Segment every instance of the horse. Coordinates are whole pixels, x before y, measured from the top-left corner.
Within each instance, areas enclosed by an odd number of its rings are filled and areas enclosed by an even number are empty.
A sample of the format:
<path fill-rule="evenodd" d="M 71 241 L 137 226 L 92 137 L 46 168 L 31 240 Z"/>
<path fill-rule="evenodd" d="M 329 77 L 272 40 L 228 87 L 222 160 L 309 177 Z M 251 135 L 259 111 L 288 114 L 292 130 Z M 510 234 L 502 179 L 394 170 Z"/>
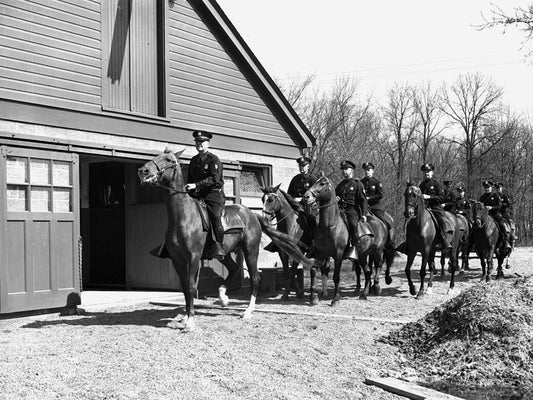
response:
<path fill-rule="evenodd" d="M 341 266 L 350 236 L 347 225 L 343 220 L 331 182 L 327 177 L 322 176 L 305 192 L 304 199 L 307 204 L 318 203 L 319 211 L 319 222 L 313 238 L 313 245 L 318 251 L 317 259 L 325 264 L 331 256 L 334 261 L 334 272 L 333 277 L 335 289 L 331 306 L 338 306 L 340 299 L 340 291 L 339 287 Z M 363 291 L 360 295 L 360 299 L 366 299 L 370 292 L 373 277 L 372 291 L 378 295 L 381 290 L 379 284 L 379 274 L 385 257 L 387 265 L 387 276 L 390 276 L 390 267 L 396 252 L 385 247 L 388 236 L 388 229 L 384 222 L 374 216 L 368 216 L 367 220 L 373 235 L 366 235 L 362 236 L 357 246 L 359 257 L 359 263 L 365 274 L 365 286 Z M 311 301 L 313 305 L 318 304 L 318 296 L 314 289 L 314 284 L 316 271 L 311 268 Z M 322 269 L 322 273 L 327 279 L 327 270 Z M 372 266 L 374 266 L 374 274 L 372 278 Z"/>
<path fill-rule="evenodd" d="M 419 299 L 423 298 L 426 292 L 428 294 L 432 293 L 435 254 L 438 246 L 439 238 L 437 225 L 432 216 L 429 210 L 427 210 L 424 202 L 423 195 L 419 187 L 408 185 L 404 193 L 405 205 L 404 214 L 407 218 L 405 226 L 406 230 L 406 248 L 407 260 L 405 271 L 408 281 L 410 294 Z M 449 250 L 451 279 L 448 294 L 452 294 L 455 284 L 455 272 L 457 269 L 457 254 L 460 236 L 457 221 L 453 213 L 445 212 L 451 223 L 451 226 L 454 231 L 453 239 L 450 241 L 453 248 Z M 411 267 L 415 257 L 419 251 L 422 257 L 420 271 L 420 286 L 417 294 L 411 277 Z M 429 265 L 430 275 L 427 290 L 425 290 L 425 285 L 426 267 Z"/>
<path fill-rule="evenodd" d="M 287 193 L 280 189 L 280 184 L 274 187 L 270 186 L 261 189 L 264 194 L 262 198 L 263 206 L 263 214 L 267 216 L 271 222 L 275 217 L 277 224 L 277 229 L 282 232 L 286 233 L 300 242 L 302 251 L 308 250 L 312 240 L 312 232 L 316 226 L 316 218 L 304 212 L 299 202 Z M 302 299 L 304 291 L 297 279 L 297 272 L 298 262 L 294 260 L 289 260 L 287 254 L 282 252 L 278 252 L 282 263 L 286 282 L 282 300 L 287 300 L 291 290 L 291 285 L 294 285 L 297 297 Z"/>
<path fill-rule="evenodd" d="M 212 242 L 210 227 L 206 226 L 208 219 L 206 209 L 199 200 L 193 198 L 185 188 L 185 183 L 179 159 L 184 150 L 174 153 L 167 148 L 163 153 L 158 155 L 138 169 L 138 175 L 141 183 L 161 187 L 169 191 L 166 200 L 168 224 L 164 245 L 178 275 L 185 298 L 185 315 L 180 325 L 177 317 L 170 322 L 169 326 L 181 327 L 185 333 L 194 330 L 196 326 L 194 318 L 194 298 L 197 293 L 197 285 L 201 259 L 205 259 L 204 253 Z M 223 305 L 227 305 L 226 285 L 239 272 L 239 266 L 231 257 L 232 252 L 241 250 L 251 278 L 251 295 L 249 303 L 242 316 L 247 319 L 251 317 L 254 310 L 260 279 L 257 262 L 262 232 L 266 233 L 281 250 L 308 267 L 312 266 L 312 261 L 306 258 L 299 249 L 297 241 L 289 236 L 271 228 L 266 220 L 243 205 L 233 204 L 224 206 L 223 223 L 225 230 L 223 245 L 226 254 L 221 263 L 228 269 L 228 275 L 219 289 L 219 299 Z"/>
<path fill-rule="evenodd" d="M 503 278 L 503 273 L 502 266 L 504 261 L 508 253 L 505 249 L 501 249 L 497 246 L 500 242 L 500 231 L 496 220 L 490 214 L 482 202 L 474 202 L 472 206 L 473 218 L 474 222 L 472 230 L 471 239 L 481 263 L 482 271 L 481 281 L 490 282 L 493 268 L 493 257 L 496 256 L 498 263 L 496 278 L 498 279 Z"/>
<path fill-rule="evenodd" d="M 461 265 L 460 269 L 456 272 L 462 273 L 469 268 L 469 261 L 470 245 L 469 241 L 470 233 L 470 223 L 464 215 L 457 213 L 456 217 L 460 234 L 459 240 L 459 244 L 456 255 L 457 259 L 459 259 L 459 253 L 461 253 Z M 441 264 L 441 275 L 444 276 L 445 274 L 444 268 L 446 256 L 449 255 L 449 252 L 441 251 L 440 266 Z"/>

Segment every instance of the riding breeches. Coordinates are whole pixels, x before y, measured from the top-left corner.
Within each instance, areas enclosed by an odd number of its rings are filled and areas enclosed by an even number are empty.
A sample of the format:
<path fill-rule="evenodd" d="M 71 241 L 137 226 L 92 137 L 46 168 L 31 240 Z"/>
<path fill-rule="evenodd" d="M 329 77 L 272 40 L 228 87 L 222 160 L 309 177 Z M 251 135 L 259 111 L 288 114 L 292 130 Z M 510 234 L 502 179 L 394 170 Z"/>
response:
<path fill-rule="evenodd" d="M 224 230 L 221 219 L 225 200 L 224 192 L 214 191 L 209 193 L 204 199 L 208 213 L 211 224 L 212 224 L 216 239 L 216 241 L 222 244 L 224 236 Z"/>
<path fill-rule="evenodd" d="M 358 234 L 357 236 L 358 229 L 358 225 L 360 218 L 359 214 L 355 208 L 352 207 L 344 209 L 347 218 L 349 231 L 352 238 L 352 241 L 354 245 L 357 243 L 358 239 Z"/>
<path fill-rule="evenodd" d="M 441 209 L 433 209 L 430 211 L 432 211 L 439 224 L 439 228 L 444 238 L 447 233 L 451 233 L 455 230 L 454 229 L 451 225 L 449 220 L 446 216 L 445 211 Z"/>

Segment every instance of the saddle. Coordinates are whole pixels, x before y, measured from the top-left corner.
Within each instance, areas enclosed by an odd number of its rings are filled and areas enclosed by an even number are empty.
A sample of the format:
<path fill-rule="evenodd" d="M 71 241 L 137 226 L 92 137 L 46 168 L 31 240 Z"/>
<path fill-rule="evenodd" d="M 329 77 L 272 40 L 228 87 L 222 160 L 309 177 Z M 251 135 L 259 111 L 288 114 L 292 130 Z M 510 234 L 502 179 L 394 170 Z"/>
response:
<path fill-rule="evenodd" d="M 373 236 L 374 236 L 374 234 L 368 222 L 362 222 L 361 219 L 358 223 L 357 230 L 357 234 L 359 238 L 366 235 Z M 340 215 L 348 230 L 349 232 L 349 226 L 345 211 L 341 209 Z"/>
<path fill-rule="evenodd" d="M 240 205 L 228 205 L 223 208 L 223 213 L 221 219 L 222 225 L 224 229 L 224 233 L 235 233 L 243 231 L 245 227 L 244 221 L 243 221 L 238 212 Z M 209 249 L 212 243 L 216 241 L 215 234 L 210 222 L 206 205 L 202 199 L 196 202 L 201 218 L 203 232 L 209 232 L 206 245 L 203 249 Z M 164 242 L 162 243 L 150 251 L 151 255 L 161 258 L 170 258 Z M 204 255 L 202 255 L 202 259 L 204 259 Z"/>

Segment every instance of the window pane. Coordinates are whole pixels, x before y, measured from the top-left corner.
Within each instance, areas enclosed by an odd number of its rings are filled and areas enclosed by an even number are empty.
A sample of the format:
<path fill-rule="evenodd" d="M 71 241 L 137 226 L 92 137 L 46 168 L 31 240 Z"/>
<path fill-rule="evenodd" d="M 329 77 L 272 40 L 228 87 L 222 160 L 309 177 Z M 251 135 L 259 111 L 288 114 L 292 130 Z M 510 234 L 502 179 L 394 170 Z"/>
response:
<path fill-rule="evenodd" d="M 240 191 L 247 193 L 260 193 L 261 191 L 259 182 L 255 173 L 251 171 L 241 171 L 240 187 Z"/>
<path fill-rule="evenodd" d="M 53 186 L 71 186 L 71 164 L 68 162 L 63 162 L 53 161 Z"/>
<path fill-rule="evenodd" d="M 234 195 L 234 178 L 224 178 L 224 192 L 226 196 L 233 197 Z"/>
<path fill-rule="evenodd" d="M 27 159 L 21 158 L 7 157 L 7 183 L 28 183 L 27 176 Z"/>
<path fill-rule="evenodd" d="M 31 184 L 37 184 L 41 185 L 46 184 L 50 184 L 50 164 L 48 160 L 37 160 L 33 159 L 30 163 L 30 174 Z"/>
<path fill-rule="evenodd" d="M 59 189 L 55 188 L 53 192 L 53 212 L 72 212 L 71 205 L 71 189 Z"/>
<path fill-rule="evenodd" d="M 32 187 L 30 196 L 31 200 L 31 212 L 46 212 L 50 211 L 50 195 L 49 188 L 37 187 Z"/>
<path fill-rule="evenodd" d="M 27 201 L 26 186 L 7 185 L 7 211 L 27 211 Z"/>

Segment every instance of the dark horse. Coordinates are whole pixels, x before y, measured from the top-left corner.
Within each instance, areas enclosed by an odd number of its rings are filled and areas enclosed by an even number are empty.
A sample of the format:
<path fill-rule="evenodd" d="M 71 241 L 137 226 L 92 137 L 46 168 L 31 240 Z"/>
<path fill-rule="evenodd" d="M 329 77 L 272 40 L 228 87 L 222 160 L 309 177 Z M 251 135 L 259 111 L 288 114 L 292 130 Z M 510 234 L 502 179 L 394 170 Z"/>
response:
<path fill-rule="evenodd" d="M 316 219 L 311 215 L 304 213 L 300 204 L 284 191 L 279 189 L 280 185 L 274 187 L 270 186 L 262 189 L 264 194 L 262 199 L 263 203 L 263 212 L 271 221 L 276 217 L 277 229 L 289 235 L 300 242 L 302 251 L 308 250 L 312 240 L 312 232 L 316 226 Z M 304 291 L 300 286 L 297 277 L 297 268 L 299 263 L 294 260 L 290 260 L 286 253 L 280 252 L 280 258 L 282 263 L 286 281 L 285 288 L 282 299 L 287 300 L 291 290 L 291 284 L 295 286 L 297 297 L 299 298 L 303 297 Z"/>
<path fill-rule="evenodd" d="M 471 239 L 481 263 L 482 271 L 481 281 L 490 281 L 493 268 L 493 257 L 496 256 L 498 263 L 496 278 L 503 278 L 503 274 L 502 265 L 509 252 L 498 247 L 500 240 L 500 232 L 497 223 L 489 213 L 486 207 L 480 202 L 475 202 L 472 207 L 473 218 L 474 222 L 471 235 Z"/>
<path fill-rule="evenodd" d="M 416 295 L 418 299 L 423 298 L 424 294 L 432 292 L 435 254 L 439 243 L 438 229 L 433 217 L 426 208 L 424 203 L 423 194 L 418 186 L 408 186 L 404 194 L 405 200 L 405 208 L 404 215 L 408 218 L 406 222 L 406 245 L 407 263 L 405 269 L 411 295 Z M 449 251 L 450 261 L 450 269 L 451 275 L 448 293 L 452 294 L 455 284 L 455 272 L 457 269 L 457 258 L 460 236 L 460 231 L 454 214 L 446 212 L 447 219 L 449 218 L 451 227 L 454 229 L 454 235 L 451 241 L 452 247 Z M 417 294 L 411 276 L 411 267 L 418 251 L 422 256 L 420 272 L 420 287 Z M 425 290 L 425 284 L 426 268 L 429 264 L 430 275 L 427 290 Z"/>
<path fill-rule="evenodd" d="M 313 245 L 319 252 L 317 258 L 325 264 L 331 256 L 334 260 L 334 273 L 333 277 L 335 288 L 334 295 L 331 305 L 337 306 L 340 299 L 340 271 L 343 258 L 348 243 L 349 235 L 348 228 L 341 215 L 331 182 L 323 175 L 314 184 L 304 195 L 305 201 L 309 204 L 317 201 L 319 209 L 319 222 L 313 238 Z M 390 269 L 396 252 L 385 247 L 388 236 L 388 229 L 384 222 L 374 216 L 369 216 L 367 220 L 374 236 L 368 235 L 362 236 L 358 244 L 357 249 L 359 256 L 359 263 L 365 274 L 365 287 L 359 298 L 366 299 L 371 289 L 372 277 L 372 266 L 374 266 L 374 282 L 372 289 L 376 294 L 380 294 L 379 273 L 382 267 L 384 254 L 387 266 L 386 276 L 390 277 Z M 312 304 L 317 304 L 318 296 L 314 289 L 315 270 L 311 268 L 311 298 Z M 388 284 L 392 281 L 387 279 Z"/>
<path fill-rule="evenodd" d="M 169 191 L 166 202 L 168 217 L 168 225 L 164 244 L 180 280 L 186 303 L 186 313 L 183 323 L 184 332 L 195 328 L 194 315 L 194 298 L 197 292 L 197 282 L 200 266 L 200 260 L 203 259 L 204 247 L 209 246 L 212 239 L 208 229 L 203 222 L 208 220 L 205 208 L 184 189 L 185 184 L 180 164 L 178 160 L 183 150 L 175 154 L 166 148 L 164 153 L 159 155 L 139 168 L 138 173 L 141 183 L 163 187 Z M 225 285 L 239 272 L 239 267 L 231 256 L 231 252 L 242 251 L 251 279 L 251 300 L 243 315 L 244 318 L 249 318 L 254 310 L 260 277 L 257 264 L 261 236 L 264 231 L 281 250 L 288 252 L 291 256 L 310 267 L 312 262 L 306 258 L 298 248 L 297 241 L 287 235 L 277 231 L 269 226 L 268 222 L 242 205 L 235 204 L 224 207 L 224 223 L 226 231 L 223 244 L 227 256 L 220 262 L 228 269 L 228 276 L 221 287 L 221 301 L 226 302 Z"/>

